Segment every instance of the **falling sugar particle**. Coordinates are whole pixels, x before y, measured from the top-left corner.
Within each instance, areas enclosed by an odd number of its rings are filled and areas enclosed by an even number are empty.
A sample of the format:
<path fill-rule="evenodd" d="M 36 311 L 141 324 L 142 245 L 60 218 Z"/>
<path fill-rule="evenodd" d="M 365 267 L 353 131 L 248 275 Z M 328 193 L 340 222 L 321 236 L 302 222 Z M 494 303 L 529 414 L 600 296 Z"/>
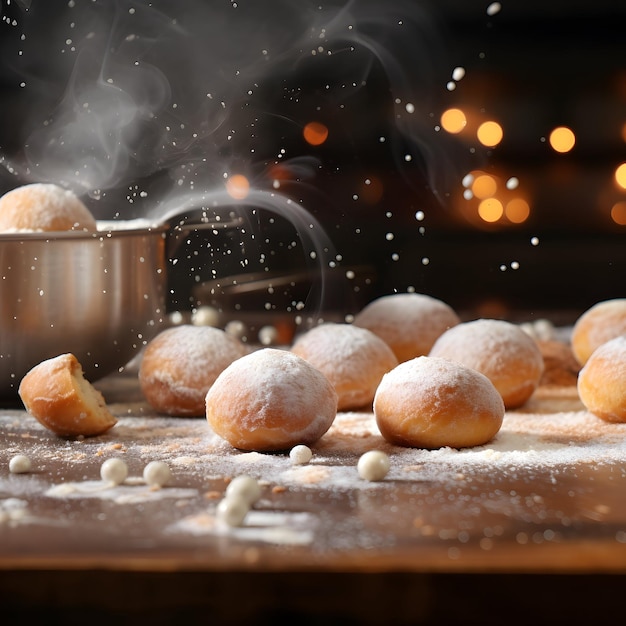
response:
<path fill-rule="evenodd" d="M 407 103 L 405 107 L 406 111 L 411 114 L 415 112 L 415 106 L 411 103 Z"/>
<path fill-rule="evenodd" d="M 420 210 L 415 213 L 415 219 L 418 221 L 423 221 L 425 217 L 425 215 L 423 211 Z"/>
<path fill-rule="evenodd" d="M 456 88 L 456 83 L 453 81 L 448 81 L 446 85 L 446 89 L 449 91 L 454 91 Z"/>
<path fill-rule="evenodd" d="M 519 185 L 519 181 L 516 177 L 512 177 L 507 180 L 506 184 L 506 188 L 510 190 L 517 189 Z"/>
<path fill-rule="evenodd" d="M 511 269 L 515 270 L 519 269 L 519 265 L 520 266 L 518 261 L 512 261 L 510 265 Z"/>
<path fill-rule="evenodd" d="M 534 236 L 530 239 L 530 241 L 531 245 L 536 246 L 539 244 L 539 240 L 538 237 Z"/>
<path fill-rule="evenodd" d="M 499 13 L 502 7 L 500 2 L 493 2 L 488 6 L 486 11 L 488 16 L 493 16 Z"/>
<path fill-rule="evenodd" d="M 463 79 L 465 75 L 465 69 L 462 67 L 457 67 L 453 70 L 452 75 L 452 77 L 454 81 L 459 81 Z"/>
<path fill-rule="evenodd" d="M 388 241 L 392 241 L 394 238 L 394 234 L 392 233 L 386 233 L 385 238 Z"/>
<path fill-rule="evenodd" d="M 473 184 L 474 180 L 474 175 L 472 174 L 467 174 L 462 180 L 462 185 L 467 188 L 471 186 Z"/>
<path fill-rule="evenodd" d="M 425 257 L 421 259 L 422 265 L 428 265 L 430 263 L 430 259 L 427 257 Z"/>

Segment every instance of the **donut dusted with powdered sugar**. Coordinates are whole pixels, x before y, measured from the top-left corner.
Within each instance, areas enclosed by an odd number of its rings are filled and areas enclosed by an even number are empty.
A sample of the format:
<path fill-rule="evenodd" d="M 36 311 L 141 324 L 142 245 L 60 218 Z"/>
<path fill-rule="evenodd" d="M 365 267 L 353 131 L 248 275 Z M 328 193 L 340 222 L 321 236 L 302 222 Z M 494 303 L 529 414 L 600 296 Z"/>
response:
<path fill-rule="evenodd" d="M 495 319 L 479 319 L 460 324 L 448 330 L 439 337 L 430 351 L 429 356 L 451 359 L 476 370 L 488 377 L 502 396 L 507 409 L 519 408 L 528 400 L 538 386 L 545 367 L 543 355 L 536 341 L 519 326 L 508 321 Z"/>
<path fill-rule="evenodd" d="M 304 358 L 317 368 L 330 380 L 338 394 L 338 407 L 339 411 L 370 408 L 376 389 L 384 374 L 396 366 L 398 362 L 390 346 L 379 337 L 369 330 L 346 323 L 326 323 L 312 328 L 297 338 L 292 347 L 292 352 Z"/>
<path fill-rule="evenodd" d="M 214 432 L 238 449 L 254 451 L 284 451 L 298 444 L 311 445 L 323 436 L 333 423 L 337 410 L 337 393 L 328 379 L 309 362 L 287 350 L 263 348 L 234 361 L 220 374 L 206 396 L 206 418 Z"/>
<path fill-rule="evenodd" d="M 385 375 L 377 390 L 374 402 L 374 413 L 379 430 L 386 440 L 395 445 L 428 449 L 435 449 L 444 447 L 461 448 L 483 445 L 493 439 L 502 426 L 505 410 L 502 398 L 490 380 L 480 372 L 448 359 L 423 356 L 402 363 Z"/>
<path fill-rule="evenodd" d="M 0 199 L 0 232 L 37 232 L 68 231 L 72 230 L 93 232 L 97 230 L 97 224 L 93 216 L 81 200 L 71 191 L 54 184 L 46 183 L 34 183 L 16 188 L 4 194 Z"/>
<path fill-rule="evenodd" d="M 354 318 L 354 325 L 370 330 L 380 337 L 390 346 L 399 362 L 428 354 L 434 342 L 443 332 L 459 323 L 460 319 L 456 312 L 445 302 L 424 294 L 412 293 L 398 293 L 377 298 L 365 306 Z"/>
<path fill-rule="evenodd" d="M 182 416 L 203 416 L 205 412 L 205 398 L 207 392 L 219 374 L 233 361 L 249 352 L 248 347 L 237 338 L 218 328 L 206 326 L 182 325 L 169 328 L 161 332 L 149 342 L 145 349 L 140 363 L 139 376 L 140 386 L 144 396 L 151 406 L 160 413 Z"/>

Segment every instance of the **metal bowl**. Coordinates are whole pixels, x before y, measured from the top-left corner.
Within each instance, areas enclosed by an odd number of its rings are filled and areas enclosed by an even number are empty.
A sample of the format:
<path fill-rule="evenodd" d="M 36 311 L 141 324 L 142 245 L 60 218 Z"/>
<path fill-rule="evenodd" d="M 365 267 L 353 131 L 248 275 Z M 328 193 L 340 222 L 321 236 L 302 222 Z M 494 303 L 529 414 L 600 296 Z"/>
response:
<path fill-rule="evenodd" d="M 40 361 L 67 352 L 74 353 L 82 365 L 87 379 L 98 379 L 126 365 L 164 323 L 166 299 L 166 242 L 168 227 L 164 225 L 148 228 L 107 230 L 92 234 L 72 232 L 1 234 L 0 240 L 0 399 L 16 398 L 19 385 L 23 376 Z"/>

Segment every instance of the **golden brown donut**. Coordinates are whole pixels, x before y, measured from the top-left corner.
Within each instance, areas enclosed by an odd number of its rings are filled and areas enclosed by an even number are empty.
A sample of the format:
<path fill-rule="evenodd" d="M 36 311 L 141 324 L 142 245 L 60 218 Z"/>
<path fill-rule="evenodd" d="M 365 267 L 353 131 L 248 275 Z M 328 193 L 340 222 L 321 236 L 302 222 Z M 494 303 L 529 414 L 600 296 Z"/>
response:
<path fill-rule="evenodd" d="M 94 436 L 104 433 L 116 424 L 117 420 L 110 412 L 101 393 L 84 378 L 82 367 L 76 357 L 70 352 L 44 361 L 33 367 L 21 380 L 18 392 L 26 410 L 44 426 L 58 435 L 67 437 L 82 436 Z"/>
<path fill-rule="evenodd" d="M 33 231 L 63 231 L 76 230 L 93 232 L 97 230 L 97 224 L 92 214 L 78 197 L 71 191 L 54 184 L 40 183 L 33 183 L 16 188 L 4 194 L 0 199 L 0 232 Z"/>
<path fill-rule="evenodd" d="M 207 326 L 198 326 L 186 324 L 169 328 L 161 332 L 148 343 L 141 357 L 138 375 L 141 389 L 145 398 L 157 412 L 175 416 L 203 416 L 205 412 L 205 401 L 206 393 L 217 377 L 231 362 L 249 352 L 248 347 L 237 338 L 218 328 Z"/>
<path fill-rule="evenodd" d="M 235 361 L 220 374 L 206 396 L 206 418 L 214 432 L 236 448 L 244 450 L 265 451 L 279 451 L 288 450 L 299 444 L 312 445 L 331 427 L 337 412 L 337 393 L 328 379 L 309 362 L 287 350 L 272 348 L 262 348 Z"/>
<path fill-rule="evenodd" d="M 292 352 L 305 359 L 317 368 L 330 380 L 338 394 L 338 411 L 371 407 L 376 389 L 384 374 L 396 366 L 398 362 L 392 350 L 386 342 L 369 330 L 346 323 L 333 323 L 329 322 L 312 328 L 297 338 L 292 347 Z"/>
<path fill-rule="evenodd" d="M 579 373 L 577 388 L 581 401 L 590 412 L 608 422 L 626 422 L 626 335 L 621 335 L 602 344 L 592 353 Z"/>
<path fill-rule="evenodd" d="M 459 324 L 443 333 L 434 344 L 428 356 L 451 359 L 480 372 L 489 378 L 501 395 L 507 409 L 518 408 L 528 400 L 538 386 L 544 370 L 543 356 L 535 340 L 517 325 L 503 320 L 493 319 L 479 319 Z"/>
<path fill-rule="evenodd" d="M 479 372 L 454 361 L 427 356 L 422 356 L 400 364 L 384 376 L 377 390 L 374 401 L 374 412 L 380 432 L 388 442 L 399 446 L 433 449 L 444 447 L 461 448 L 482 445 L 490 441 L 501 428 L 505 411 L 502 397 L 488 378 Z"/>
<path fill-rule="evenodd" d="M 607 341 L 621 335 L 626 334 L 626 298 L 617 298 L 599 302 L 588 309 L 576 320 L 572 329 L 571 339 L 572 349 L 576 358 L 580 365 L 584 365 L 595 349 Z"/>
<path fill-rule="evenodd" d="M 366 328 L 378 335 L 391 347 L 399 362 L 405 361 L 415 357 L 428 354 L 434 342 L 443 332 L 459 323 L 460 319 L 456 312 L 447 304 L 440 300 L 424 294 L 412 293 L 399 293 L 379 297 L 368 304 L 354 317 L 354 325 Z"/>

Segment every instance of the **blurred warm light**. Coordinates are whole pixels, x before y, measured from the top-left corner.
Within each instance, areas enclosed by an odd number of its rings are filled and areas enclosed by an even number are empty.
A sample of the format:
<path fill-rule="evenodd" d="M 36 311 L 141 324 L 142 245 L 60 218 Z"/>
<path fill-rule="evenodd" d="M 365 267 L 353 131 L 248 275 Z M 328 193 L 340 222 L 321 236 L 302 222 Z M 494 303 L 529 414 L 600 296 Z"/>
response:
<path fill-rule="evenodd" d="M 626 142 L 626 122 L 622 125 L 621 130 L 621 134 L 622 140 Z"/>
<path fill-rule="evenodd" d="M 499 144 L 503 137 L 503 131 L 501 126 L 496 121 L 487 121 L 480 125 L 477 130 L 477 137 L 481 144 L 488 147 L 493 147 Z"/>
<path fill-rule="evenodd" d="M 615 171 L 615 180 L 620 187 L 626 189 L 626 163 L 623 163 L 617 167 Z"/>
<path fill-rule="evenodd" d="M 244 175 L 236 174 L 227 179 L 226 184 L 226 191 L 232 198 L 241 200 L 246 198 L 248 196 L 250 189 L 250 185 L 248 180 Z"/>
<path fill-rule="evenodd" d="M 486 222 L 491 223 L 498 221 L 503 215 L 504 211 L 502 203 L 497 198 L 488 198 L 481 201 L 478 207 L 478 213 L 481 219 Z"/>
<path fill-rule="evenodd" d="M 522 198 L 514 198 L 508 202 L 505 207 L 505 215 L 509 221 L 516 224 L 520 224 L 526 221 L 530 214 L 530 205 Z"/>
<path fill-rule="evenodd" d="M 571 151 L 575 144 L 576 139 L 572 130 L 566 127 L 557 127 L 550 133 L 549 140 L 550 145 L 556 152 L 563 153 Z"/>
<path fill-rule="evenodd" d="M 626 201 L 620 201 L 615 203 L 611 209 L 611 219 L 617 224 L 622 226 L 626 226 Z"/>
<path fill-rule="evenodd" d="M 461 110 L 457 108 L 450 108 L 443 112 L 441 116 L 441 126 L 448 132 L 452 134 L 460 133 L 466 126 L 467 120 L 465 113 Z"/>
<path fill-rule="evenodd" d="M 497 190 L 497 182 L 495 178 L 488 174 L 482 174 L 475 177 L 471 185 L 471 189 L 473 193 L 477 198 L 482 199 L 488 198 L 494 196 Z"/>
<path fill-rule="evenodd" d="M 311 145 L 316 146 L 323 144 L 327 140 L 329 132 L 327 127 L 323 124 L 318 122 L 310 122 L 303 128 L 303 134 L 305 141 Z"/>

